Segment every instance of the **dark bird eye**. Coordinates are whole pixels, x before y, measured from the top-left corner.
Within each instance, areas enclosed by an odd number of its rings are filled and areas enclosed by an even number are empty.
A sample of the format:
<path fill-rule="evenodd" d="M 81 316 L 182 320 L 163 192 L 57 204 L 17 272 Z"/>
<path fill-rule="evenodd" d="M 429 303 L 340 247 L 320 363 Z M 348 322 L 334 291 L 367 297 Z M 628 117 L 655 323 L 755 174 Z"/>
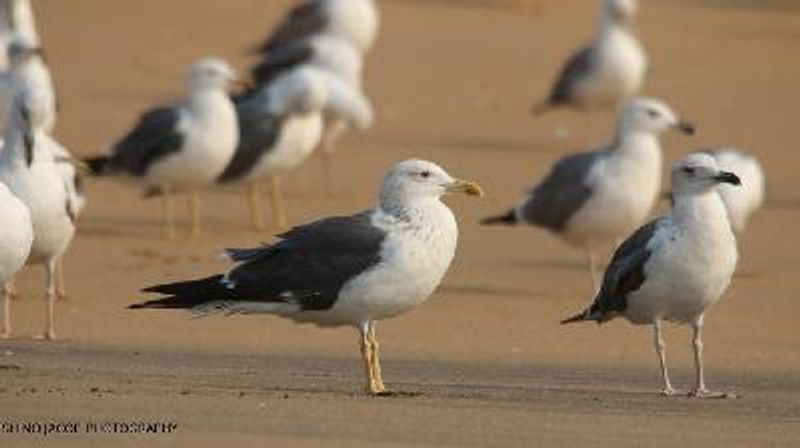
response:
<path fill-rule="evenodd" d="M 648 109 L 647 111 L 648 115 L 652 118 L 656 118 L 660 115 L 659 112 L 653 109 Z"/>
<path fill-rule="evenodd" d="M 694 168 L 690 167 L 684 167 L 683 170 L 685 173 L 690 174 L 690 175 L 694 173 Z"/>
<path fill-rule="evenodd" d="M 431 176 L 431 172 L 429 171 L 422 171 L 420 174 L 421 177 L 424 178 L 429 178 Z"/>

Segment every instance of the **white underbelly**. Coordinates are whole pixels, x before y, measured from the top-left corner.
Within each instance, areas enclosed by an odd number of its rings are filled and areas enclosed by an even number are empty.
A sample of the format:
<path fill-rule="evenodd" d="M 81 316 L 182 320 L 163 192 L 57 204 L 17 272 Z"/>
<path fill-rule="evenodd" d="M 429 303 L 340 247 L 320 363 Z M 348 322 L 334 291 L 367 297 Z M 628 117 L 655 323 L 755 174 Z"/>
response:
<path fill-rule="evenodd" d="M 292 117 L 286 121 L 274 148 L 262 157 L 246 179 L 255 180 L 268 176 L 282 175 L 295 169 L 305 162 L 319 144 L 323 126 L 321 114 L 316 113 L 305 116 Z"/>

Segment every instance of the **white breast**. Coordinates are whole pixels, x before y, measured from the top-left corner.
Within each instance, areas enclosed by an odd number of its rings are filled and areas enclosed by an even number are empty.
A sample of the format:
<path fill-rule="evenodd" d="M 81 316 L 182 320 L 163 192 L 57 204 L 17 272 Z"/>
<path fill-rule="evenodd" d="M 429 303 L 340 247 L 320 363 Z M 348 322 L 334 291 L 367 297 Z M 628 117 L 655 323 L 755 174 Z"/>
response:
<path fill-rule="evenodd" d="M 292 116 L 283 122 L 279 137 L 274 148 L 262 157 L 255 168 L 247 175 L 247 180 L 252 180 L 271 175 L 282 175 L 300 166 L 310 155 L 319 143 L 322 132 L 322 117 L 319 112 Z"/>
<path fill-rule="evenodd" d="M 0 283 L 4 283 L 12 278 L 25 263 L 30 251 L 33 239 L 33 231 L 29 210 L 4 184 L 0 182 L 0 220 L 2 224 L 0 228 Z"/>
<path fill-rule="evenodd" d="M 578 88 L 577 97 L 587 105 L 602 107 L 615 104 L 638 93 L 643 86 L 646 70 L 647 62 L 645 54 L 636 37 L 626 30 L 618 28 L 611 28 L 603 33 L 597 43 L 593 55 L 594 73 Z"/>
<path fill-rule="evenodd" d="M 61 256 L 66 250 L 74 234 L 75 228 L 67 210 L 68 196 L 68 188 L 54 160 L 52 141 L 46 134 L 38 131 L 35 137 L 34 162 L 30 167 L 19 165 L 3 166 L 0 176 L 9 188 L 29 208 L 34 234 L 29 263 L 41 262 Z"/>
<path fill-rule="evenodd" d="M 654 251 L 645 267 L 646 282 L 639 291 L 631 295 L 626 317 L 634 323 L 651 323 L 656 318 L 684 323 L 690 323 L 718 301 L 729 284 L 737 263 L 738 256 L 735 238 L 732 232 L 721 201 L 716 197 L 718 213 L 701 213 L 697 219 L 680 226 L 674 225 L 665 226 L 658 236 Z"/>
<path fill-rule="evenodd" d="M 331 318 L 354 325 L 365 320 L 379 320 L 393 317 L 409 311 L 427 300 L 442 280 L 454 257 L 458 233 L 456 221 L 451 211 L 440 202 L 439 206 L 426 211 L 424 220 L 414 219 L 410 222 L 392 222 L 391 218 L 376 216 L 376 225 L 383 226 L 390 232 L 382 247 L 382 262 L 360 277 L 344 286 L 334 307 L 330 312 Z"/>
<path fill-rule="evenodd" d="M 239 134 L 235 108 L 226 93 L 217 91 L 194 95 L 181 110 L 181 119 L 178 127 L 185 138 L 181 150 L 155 163 L 146 174 L 147 182 L 152 185 L 168 186 L 175 190 L 203 188 L 213 184 L 227 166 L 233 155 L 239 140 Z"/>

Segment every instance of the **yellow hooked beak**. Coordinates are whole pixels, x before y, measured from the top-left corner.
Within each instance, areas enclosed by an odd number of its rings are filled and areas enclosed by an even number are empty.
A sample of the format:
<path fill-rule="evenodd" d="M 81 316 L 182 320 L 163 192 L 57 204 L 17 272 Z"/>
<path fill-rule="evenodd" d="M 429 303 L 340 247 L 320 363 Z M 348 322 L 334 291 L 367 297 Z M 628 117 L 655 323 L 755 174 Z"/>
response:
<path fill-rule="evenodd" d="M 446 187 L 446 191 L 449 193 L 464 193 L 468 195 L 473 196 L 483 197 L 484 193 L 480 185 L 474 182 L 457 179 L 450 183 Z"/>

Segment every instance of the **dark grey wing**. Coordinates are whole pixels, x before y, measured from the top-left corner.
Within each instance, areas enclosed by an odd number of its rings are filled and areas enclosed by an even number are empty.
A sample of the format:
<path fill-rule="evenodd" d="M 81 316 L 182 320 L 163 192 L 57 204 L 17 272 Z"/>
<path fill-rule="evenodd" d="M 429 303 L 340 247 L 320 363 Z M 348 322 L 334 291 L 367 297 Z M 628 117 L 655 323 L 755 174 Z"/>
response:
<path fill-rule="evenodd" d="M 218 179 L 221 183 L 233 182 L 245 177 L 256 165 L 261 158 L 274 147 L 282 128 L 282 119 L 269 112 L 264 103 L 268 97 L 256 93 L 235 99 L 235 104 L 240 134 L 240 139 L 234 155 L 223 172 Z"/>
<path fill-rule="evenodd" d="M 607 154 L 603 150 L 572 155 L 560 160 L 542 182 L 533 189 L 527 201 L 521 207 L 521 217 L 526 221 L 547 228 L 556 232 L 561 231 L 573 215 L 591 196 L 592 190 L 586 181 L 588 175 L 593 166 Z"/>
<path fill-rule="evenodd" d="M 142 115 L 135 127 L 125 136 L 114 145 L 108 167 L 110 171 L 124 172 L 136 176 L 143 176 L 155 161 L 180 150 L 184 138 L 177 128 L 180 118 L 178 109 L 171 107 L 164 107 L 152 110 Z"/>
<path fill-rule="evenodd" d="M 299 42 L 290 42 L 285 45 L 273 48 L 270 52 L 265 54 L 264 59 L 251 69 L 251 75 L 256 85 L 260 86 L 268 83 L 284 72 L 304 63 L 308 61 L 313 55 L 314 50 L 308 41 L 303 41 Z"/>
<path fill-rule="evenodd" d="M 365 212 L 353 216 L 328 218 L 296 228 L 279 236 L 280 240 L 276 245 L 267 245 L 254 249 L 234 249 L 227 252 L 233 260 L 246 260 L 225 276 L 216 276 L 194 281 L 155 286 L 145 291 L 167 294 L 168 297 L 132 306 L 136 308 L 191 308 L 211 302 L 277 302 L 297 304 L 303 310 L 309 311 L 329 309 L 334 304 L 342 287 L 350 280 L 379 263 L 381 247 L 387 233 L 371 224 L 372 212 Z"/>
<path fill-rule="evenodd" d="M 328 19 L 325 15 L 321 1 L 309 0 L 303 2 L 291 9 L 284 20 L 258 49 L 258 52 L 267 55 L 273 52 L 276 48 L 284 46 L 288 44 L 304 40 L 324 30 L 328 23 Z"/>
<path fill-rule="evenodd" d="M 576 84 L 583 80 L 592 69 L 592 46 L 587 46 L 577 51 L 567 62 L 562 69 L 554 86 L 550 94 L 547 102 L 552 105 L 566 103 L 571 101 L 574 90 Z"/>

